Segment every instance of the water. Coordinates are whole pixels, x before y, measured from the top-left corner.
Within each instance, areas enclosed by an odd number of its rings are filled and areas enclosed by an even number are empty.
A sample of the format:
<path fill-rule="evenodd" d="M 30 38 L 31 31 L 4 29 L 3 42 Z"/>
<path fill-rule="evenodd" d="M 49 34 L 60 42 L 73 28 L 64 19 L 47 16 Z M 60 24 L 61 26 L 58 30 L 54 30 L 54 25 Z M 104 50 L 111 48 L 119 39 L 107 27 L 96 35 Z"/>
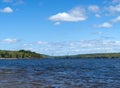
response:
<path fill-rule="evenodd" d="M 49 59 L 41 60 L 37 59 L 35 60 L 0 60 L 0 88 L 120 88 L 120 59 Z"/>

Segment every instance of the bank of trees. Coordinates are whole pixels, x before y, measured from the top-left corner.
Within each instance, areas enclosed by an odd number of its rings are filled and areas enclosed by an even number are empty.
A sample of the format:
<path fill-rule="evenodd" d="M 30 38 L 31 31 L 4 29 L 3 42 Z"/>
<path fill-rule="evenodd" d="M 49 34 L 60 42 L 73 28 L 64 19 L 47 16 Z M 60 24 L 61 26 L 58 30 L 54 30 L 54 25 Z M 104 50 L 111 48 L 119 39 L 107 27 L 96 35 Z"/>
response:
<path fill-rule="evenodd" d="M 76 57 L 81 58 L 120 58 L 120 53 L 104 53 L 102 54 L 88 54 L 76 55 Z"/>
<path fill-rule="evenodd" d="M 65 59 L 74 58 L 120 58 L 120 53 L 110 53 L 96 54 L 85 54 L 73 55 L 59 56 L 49 56 L 42 54 L 41 54 L 27 50 L 12 51 L 8 50 L 0 50 L 0 58 L 16 58 L 20 59 L 23 58 L 60 58 L 58 59 L 63 58 L 67 58 Z"/>
<path fill-rule="evenodd" d="M 44 58 L 44 55 L 42 54 L 38 54 L 38 53 L 27 50 L 11 51 L 7 50 L 0 50 L 0 58 Z"/>
<path fill-rule="evenodd" d="M 56 56 L 53 58 L 67 58 L 65 59 L 69 58 L 67 59 L 72 58 L 120 58 L 120 53 L 104 53 L 102 54 L 86 54 L 72 55 L 60 56 Z"/>

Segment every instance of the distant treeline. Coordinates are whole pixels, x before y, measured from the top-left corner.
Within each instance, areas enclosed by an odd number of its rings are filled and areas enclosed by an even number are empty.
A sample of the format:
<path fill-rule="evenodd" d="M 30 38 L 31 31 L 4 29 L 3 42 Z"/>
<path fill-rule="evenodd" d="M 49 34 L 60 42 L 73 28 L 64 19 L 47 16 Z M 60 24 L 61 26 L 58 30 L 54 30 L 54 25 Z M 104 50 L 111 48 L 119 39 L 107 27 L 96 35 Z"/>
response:
<path fill-rule="evenodd" d="M 44 58 L 45 56 L 46 55 L 35 53 L 37 52 L 33 52 L 28 50 L 25 50 L 13 51 L 7 50 L 0 50 L 0 58 Z"/>
<path fill-rule="evenodd" d="M 105 53 L 101 54 L 86 54 L 72 55 L 60 56 L 56 56 L 53 58 L 120 58 L 120 53 Z"/>
<path fill-rule="evenodd" d="M 120 58 L 120 53 L 105 53 L 101 54 L 103 53 L 99 54 L 83 54 L 73 55 L 59 56 L 49 56 L 42 54 L 41 54 L 27 50 L 12 51 L 8 50 L 0 50 L 0 58 L 19 58 L 17 59 L 26 58 L 60 58 L 58 59 L 67 58 L 65 59 L 69 58 L 67 59 L 72 58 L 79 58 L 77 59 L 82 58 Z"/>

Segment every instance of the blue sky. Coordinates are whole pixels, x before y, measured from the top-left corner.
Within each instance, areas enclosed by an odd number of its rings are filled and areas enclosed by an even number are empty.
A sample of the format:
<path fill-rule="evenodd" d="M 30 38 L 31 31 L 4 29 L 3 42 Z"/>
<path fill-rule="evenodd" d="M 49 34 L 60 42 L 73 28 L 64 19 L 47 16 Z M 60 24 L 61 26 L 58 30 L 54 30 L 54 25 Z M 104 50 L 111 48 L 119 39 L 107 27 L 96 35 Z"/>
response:
<path fill-rule="evenodd" d="M 39 53 L 41 53 L 51 55 L 61 55 L 72 54 L 93 53 L 97 53 L 116 52 L 120 52 L 120 41 L 119 37 L 120 33 L 120 0 L 0 0 L 0 49 L 5 50 L 16 50 L 23 49 L 35 51 Z"/>

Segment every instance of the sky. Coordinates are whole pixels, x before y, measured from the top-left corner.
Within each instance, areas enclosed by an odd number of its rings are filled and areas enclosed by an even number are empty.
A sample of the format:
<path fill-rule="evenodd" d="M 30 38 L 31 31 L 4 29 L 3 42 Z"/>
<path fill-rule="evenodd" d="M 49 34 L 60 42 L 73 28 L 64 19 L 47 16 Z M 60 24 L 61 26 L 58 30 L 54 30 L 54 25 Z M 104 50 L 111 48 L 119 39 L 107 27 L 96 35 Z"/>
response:
<path fill-rule="evenodd" d="M 120 0 L 0 0 L 0 49 L 3 50 L 18 50 L 22 49 L 34 51 L 38 53 L 50 55 L 73 55 L 77 54 L 96 53 L 97 53 L 120 52 Z"/>

